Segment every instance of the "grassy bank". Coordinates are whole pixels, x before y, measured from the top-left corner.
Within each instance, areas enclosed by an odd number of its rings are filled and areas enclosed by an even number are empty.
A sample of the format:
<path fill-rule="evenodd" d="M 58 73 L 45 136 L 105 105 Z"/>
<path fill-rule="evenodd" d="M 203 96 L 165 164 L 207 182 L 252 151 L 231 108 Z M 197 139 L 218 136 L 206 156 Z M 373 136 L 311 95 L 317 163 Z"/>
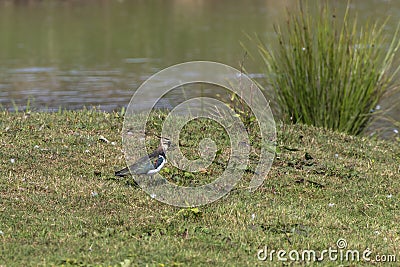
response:
<path fill-rule="evenodd" d="M 126 266 L 146 265 L 157 266 L 215 265 L 224 266 L 282 265 L 274 254 L 274 263 L 257 261 L 257 252 L 266 245 L 271 250 L 313 250 L 336 249 L 337 240 L 344 237 L 349 249 L 362 251 L 369 247 L 372 261 L 378 255 L 395 255 L 400 262 L 400 146 L 398 142 L 378 141 L 336 133 L 303 125 L 281 125 L 278 129 L 278 145 L 276 159 L 263 185 L 252 194 L 242 185 L 220 200 L 197 209 L 180 209 L 157 202 L 138 188 L 133 187 L 130 179 L 115 179 L 114 170 L 125 165 L 121 144 L 121 131 L 123 119 L 118 113 L 78 112 L 17 114 L 0 112 L 0 266 L 59 265 L 93 266 L 97 265 Z M 195 138 L 204 128 L 192 123 L 189 130 Z M 185 179 L 170 168 L 163 175 Z M 335 266 L 341 263 L 326 260 L 320 264 Z M 152 119 L 154 130 L 159 126 L 160 117 Z M 188 142 L 187 149 L 198 146 Z M 99 140 L 101 135 L 111 142 Z M 205 177 L 214 170 L 200 174 Z M 355 262 L 342 262 L 346 264 L 360 264 Z M 155 137 L 150 143 L 158 142 Z"/>

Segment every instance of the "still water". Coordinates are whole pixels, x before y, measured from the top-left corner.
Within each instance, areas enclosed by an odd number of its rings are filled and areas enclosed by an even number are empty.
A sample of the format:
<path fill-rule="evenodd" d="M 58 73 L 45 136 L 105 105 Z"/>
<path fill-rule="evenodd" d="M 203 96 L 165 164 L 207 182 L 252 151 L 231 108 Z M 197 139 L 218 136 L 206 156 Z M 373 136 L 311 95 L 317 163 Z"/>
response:
<path fill-rule="evenodd" d="M 38 110 L 56 110 L 60 107 L 70 109 L 95 106 L 105 110 L 116 110 L 127 105 L 135 90 L 151 75 L 164 68 L 182 62 L 197 60 L 207 60 L 220 62 L 239 69 L 244 57 L 243 44 L 248 48 L 253 56 L 245 57 L 244 64 L 248 72 L 257 77 L 262 78 L 260 61 L 257 57 L 255 46 L 247 36 L 259 35 L 265 42 L 272 43 L 276 41 L 273 31 L 273 24 L 284 23 L 286 10 L 296 7 L 296 0 L 254 0 L 250 1 L 214 0 L 134 0 L 38 1 L 34 0 L 0 1 L 0 107 L 12 110 L 16 107 L 24 108 L 29 101 Z M 361 23 L 373 18 L 383 21 L 390 16 L 391 18 L 385 30 L 389 34 L 393 33 L 400 18 L 400 0 L 352 0 L 351 10 L 357 12 Z M 160 105 L 169 108 L 182 98 L 182 93 L 177 92 L 168 96 Z M 343 14 L 347 1 L 329 1 L 338 14 Z M 391 101 L 385 99 L 381 105 L 383 108 L 399 103 L 400 96 Z M 400 106 L 391 111 L 400 119 Z M 214 90 L 204 90 L 205 94 L 214 94 Z"/>

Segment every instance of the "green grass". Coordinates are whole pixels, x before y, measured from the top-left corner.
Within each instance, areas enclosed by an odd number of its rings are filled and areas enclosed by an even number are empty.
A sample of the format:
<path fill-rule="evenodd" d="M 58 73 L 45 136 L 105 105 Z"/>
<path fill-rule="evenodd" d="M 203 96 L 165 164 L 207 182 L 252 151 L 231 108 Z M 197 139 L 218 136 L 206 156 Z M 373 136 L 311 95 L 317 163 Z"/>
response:
<path fill-rule="evenodd" d="M 350 11 L 348 6 L 345 14 L 341 14 L 329 7 L 329 1 L 317 1 L 314 7 L 306 1 L 300 1 L 297 9 L 288 15 L 285 24 L 275 26 L 277 38 L 277 46 L 265 45 L 259 38 L 256 42 L 264 65 L 268 85 L 275 94 L 275 100 L 280 114 L 283 119 L 345 132 L 351 134 L 360 134 L 367 126 L 371 118 L 375 114 L 371 112 L 385 95 L 392 94 L 399 91 L 399 81 L 394 79 L 395 75 L 399 73 L 400 67 L 393 64 L 400 47 L 399 27 L 392 33 L 385 33 L 386 22 L 371 21 L 361 26 L 358 25 L 357 15 Z"/>
<path fill-rule="evenodd" d="M 349 249 L 363 250 L 368 247 L 373 251 L 373 255 L 395 254 L 400 262 L 400 206 L 400 143 L 356 137 L 300 124 L 278 126 L 277 155 L 271 170 L 262 186 L 252 193 L 247 190 L 245 181 L 225 197 L 209 205 L 191 209 L 181 209 L 158 202 L 133 185 L 130 178 L 116 179 L 113 171 L 125 165 L 121 144 L 122 116 L 117 113 L 104 113 L 86 110 L 54 113 L 18 113 L 0 112 L 0 266 L 96 266 L 100 265 L 109 266 L 226 266 L 283 265 L 276 259 L 272 262 L 258 262 L 257 251 L 267 245 L 269 249 L 299 250 L 310 249 L 321 251 L 334 246 L 338 238 L 346 238 Z M 191 135 L 181 135 L 184 148 L 195 153 L 199 137 L 218 135 L 221 129 L 201 121 L 186 126 Z M 178 183 L 197 184 L 212 178 L 214 167 L 204 173 L 184 178 L 184 174 L 168 165 L 163 175 Z M 149 123 L 149 133 L 156 133 L 163 116 L 153 116 Z M 220 162 L 225 160 L 226 145 L 222 137 L 218 145 L 222 152 Z M 311 265 L 338 266 L 338 262 L 325 261 Z M 157 145 L 157 138 L 150 135 L 149 146 Z M 100 136 L 107 138 L 111 143 L 99 141 Z M 360 265 L 354 262 L 344 262 L 345 265 Z"/>

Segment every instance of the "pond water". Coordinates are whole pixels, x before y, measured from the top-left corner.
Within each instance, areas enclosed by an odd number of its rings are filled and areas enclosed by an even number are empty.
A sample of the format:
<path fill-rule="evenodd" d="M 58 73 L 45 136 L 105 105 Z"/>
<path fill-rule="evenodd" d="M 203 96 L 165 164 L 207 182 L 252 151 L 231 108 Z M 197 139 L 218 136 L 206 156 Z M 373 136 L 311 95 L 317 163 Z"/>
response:
<path fill-rule="evenodd" d="M 16 1 L 0 1 L 0 107 L 12 110 L 16 108 L 22 109 L 29 103 L 39 110 L 56 110 L 60 107 L 70 109 L 95 106 L 103 110 L 116 110 L 127 105 L 135 90 L 150 76 L 166 67 L 183 62 L 197 60 L 206 60 L 215 61 L 239 68 L 244 55 L 243 43 L 251 51 L 255 51 L 255 45 L 246 37 L 258 34 L 265 42 L 274 42 L 273 24 L 284 22 L 286 9 L 294 8 L 297 1 L 255 0 L 250 1 L 214 0 L 144 0 L 126 1 L 122 0 L 48 1 L 22 0 Z M 397 23 L 400 19 L 400 0 L 352 0 L 351 8 L 358 13 L 361 22 L 374 18 L 384 21 L 387 17 L 392 16 L 386 29 L 389 34 L 394 32 Z M 246 57 L 244 64 L 248 72 L 257 77 L 262 77 L 260 61 L 257 57 Z M 161 104 L 168 108 L 183 96 L 178 92 L 168 96 Z M 336 8 L 338 13 L 343 13 L 347 1 L 329 1 Z M 398 96 L 385 101 L 380 105 L 384 108 L 400 102 Z M 400 107 L 391 112 L 400 119 Z M 205 90 L 204 94 L 214 94 L 214 90 Z"/>

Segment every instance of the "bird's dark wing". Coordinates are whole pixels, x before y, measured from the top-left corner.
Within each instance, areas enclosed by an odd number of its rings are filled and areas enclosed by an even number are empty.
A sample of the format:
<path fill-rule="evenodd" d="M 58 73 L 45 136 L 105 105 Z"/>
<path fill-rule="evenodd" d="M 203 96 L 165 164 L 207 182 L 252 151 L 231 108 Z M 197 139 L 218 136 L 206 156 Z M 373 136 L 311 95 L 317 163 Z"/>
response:
<path fill-rule="evenodd" d="M 156 157 L 155 152 L 153 152 L 153 153 L 141 158 L 131 166 L 127 167 L 116 172 L 115 171 L 115 176 L 123 177 L 132 174 L 130 173 L 137 174 L 147 174 L 148 170 L 154 169 L 154 164 L 152 163 Z"/>
<path fill-rule="evenodd" d="M 130 172 L 128 167 L 125 168 L 115 172 L 115 176 L 123 177 L 131 174 L 130 173 Z"/>

